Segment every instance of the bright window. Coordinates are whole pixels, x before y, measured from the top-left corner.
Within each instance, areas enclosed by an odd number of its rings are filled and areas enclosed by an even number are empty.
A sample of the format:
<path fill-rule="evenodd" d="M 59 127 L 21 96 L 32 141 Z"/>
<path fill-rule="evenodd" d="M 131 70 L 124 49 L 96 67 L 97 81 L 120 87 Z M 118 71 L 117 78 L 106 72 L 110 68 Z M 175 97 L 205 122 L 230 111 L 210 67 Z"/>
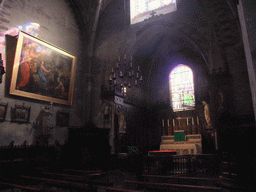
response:
<path fill-rule="evenodd" d="M 188 66 L 181 64 L 180 64 L 172 70 L 169 76 L 170 91 L 171 99 L 172 106 L 174 111 L 185 110 L 192 109 L 195 105 L 194 89 L 193 74 L 192 70 Z"/>
<path fill-rule="evenodd" d="M 172 12 L 176 10 L 176 0 L 130 0 L 130 12 L 131 24 L 134 24 L 142 21 L 146 19 L 147 19 L 153 15 L 165 14 Z"/>

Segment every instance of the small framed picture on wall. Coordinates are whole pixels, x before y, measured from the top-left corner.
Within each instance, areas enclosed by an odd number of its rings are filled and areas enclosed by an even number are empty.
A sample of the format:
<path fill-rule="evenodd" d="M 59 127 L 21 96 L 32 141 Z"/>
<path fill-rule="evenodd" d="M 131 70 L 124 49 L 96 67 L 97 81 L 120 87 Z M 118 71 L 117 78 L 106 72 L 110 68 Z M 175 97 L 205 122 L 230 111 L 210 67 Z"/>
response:
<path fill-rule="evenodd" d="M 16 103 L 14 108 L 11 108 L 11 122 L 20 123 L 29 123 L 30 115 L 30 113 L 31 107 L 27 107 L 23 105 L 16 105 Z"/>
<path fill-rule="evenodd" d="M 8 104 L 6 104 L 0 103 L 0 122 L 4 122 L 5 120 L 6 115 L 7 111 L 7 108 Z"/>

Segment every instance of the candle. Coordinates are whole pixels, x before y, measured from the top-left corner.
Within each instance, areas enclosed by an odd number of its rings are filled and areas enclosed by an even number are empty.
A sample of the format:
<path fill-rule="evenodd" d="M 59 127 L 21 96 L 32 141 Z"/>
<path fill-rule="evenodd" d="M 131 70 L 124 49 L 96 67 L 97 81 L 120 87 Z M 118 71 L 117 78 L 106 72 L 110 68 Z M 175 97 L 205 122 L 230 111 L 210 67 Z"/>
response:
<path fill-rule="evenodd" d="M 118 61 L 122 60 L 121 59 L 120 55 L 118 58 Z"/>
<path fill-rule="evenodd" d="M 131 56 L 131 61 L 133 58 L 133 56 Z"/>
<path fill-rule="evenodd" d="M 129 71 L 129 77 L 131 77 L 131 71 Z"/>
<path fill-rule="evenodd" d="M 199 126 L 199 117 L 197 117 L 197 123 Z"/>
<path fill-rule="evenodd" d="M 140 71 L 140 66 L 138 66 L 138 71 Z"/>
<path fill-rule="evenodd" d="M 164 128 L 164 119 L 162 119 L 162 125 Z"/>
<path fill-rule="evenodd" d="M 173 126 L 175 126 L 175 120 L 173 118 Z"/>
<path fill-rule="evenodd" d="M 189 121 L 187 117 L 187 125 L 189 125 Z"/>
<path fill-rule="evenodd" d="M 137 85 L 137 80 L 135 80 L 135 85 Z"/>
<path fill-rule="evenodd" d="M 116 66 L 116 68 L 119 68 L 119 63 L 117 61 Z"/>
<path fill-rule="evenodd" d="M 121 70 L 120 72 L 120 77 L 124 76 L 123 75 L 123 72 Z"/>
<path fill-rule="evenodd" d="M 132 76 L 134 76 L 134 70 L 132 70 Z"/>
<path fill-rule="evenodd" d="M 113 73 L 113 78 L 116 78 L 116 73 Z"/>
<path fill-rule="evenodd" d="M 138 74 L 137 72 L 136 77 L 139 78 L 139 73 Z"/>
<path fill-rule="evenodd" d="M 194 125 L 194 118 L 192 116 L 192 125 Z"/>
<path fill-rule="evenodd" d="M 133 65 L 132 61 L 131 63 L 130 61 L 130 67 L 134 66 Z"/>
<path fill-rule="evenodd" d="M 114 72 L 114 68 L 112 68 L 112 74 Z"/>
<path fill-rule="evenodd" d="M 143 79 L 142 75 L 140 78 L 140 81 L 144 80 Z"/>
<path fill-rule="evenodd" d="M 126 55 L 124 55 L 124 60 L 126 60 Z"/>
<path fill-rule="evenodd" d="M 167 119 L 167 125 L 169 128 L 169 119 Z"/>

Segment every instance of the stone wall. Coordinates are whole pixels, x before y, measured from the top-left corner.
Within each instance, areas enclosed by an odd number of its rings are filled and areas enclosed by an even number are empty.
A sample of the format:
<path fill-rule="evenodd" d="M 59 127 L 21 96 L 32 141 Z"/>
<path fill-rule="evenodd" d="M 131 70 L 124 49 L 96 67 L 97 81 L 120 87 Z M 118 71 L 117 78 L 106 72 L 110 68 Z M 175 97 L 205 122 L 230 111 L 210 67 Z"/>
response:
<path fill-rule="evenodd" d="M 80 57 L 81 44 L 80 43 L 80 35 L 73 11 L 67 2 L 62 0 L 47 0 L 43 1 L 39 0 L 3 0 L 0 5 L 0 27 L 1 37 L 0 35 L 1 45 L 0 50 L 3 56 L 4 65 L 6 65 L 5 51 L 9 51 L 5 49 L 5 35 L 9 35 L 14 36 L 18 35 L 18 28 L 56 46 L 76 56 L 77 57 L 73 105 L 71 106 L 60 105 L 53 103 L 53 105 L 50 112 L 53 114 L 50 118 L 51 125 L 55 125 L 56 115 L 56 111 L 64 111 L 70 113 L 70 120 L 69 124 L 78 126 L 84 123 L 83 110 L 84 99 L 83 95 L 84 91 L 83 87 L 85 86 L 82 79 L 79 74 L 83 74 L 83 69 Z M 45 106 L 50 106 L 50 102 L 45 102 L 38 100 L 34 100 L 22 97 L 15 97 L 5 94 L 6 86 L 5 76 L 4 74 L 2 84 L 0 84 L 0 103 L 8 103 L 7 113 L 5 121 L 0 124 L 0 133 L 1 137 L 0 141 L 0 145 L 8 145 L 14 139 L 14 145 L 21 145 L 26 139 L 28 145 L 33 144 L 37 131 L 32 126 L 40 112 Z M 11 123 L 10 110 L 16 105 L 23 105 L 23 102 L 25 106 L 31 107 L 31 111 L 29 123 L 23 124 Z M 51 135 L 49 142 L 53 144 L 55 140 L 59 140 L 62 145 L 67 138 L 67 127 L 55 127 L 49 131 Z M 7 65 L 13 65 L 11 63 Z"/>

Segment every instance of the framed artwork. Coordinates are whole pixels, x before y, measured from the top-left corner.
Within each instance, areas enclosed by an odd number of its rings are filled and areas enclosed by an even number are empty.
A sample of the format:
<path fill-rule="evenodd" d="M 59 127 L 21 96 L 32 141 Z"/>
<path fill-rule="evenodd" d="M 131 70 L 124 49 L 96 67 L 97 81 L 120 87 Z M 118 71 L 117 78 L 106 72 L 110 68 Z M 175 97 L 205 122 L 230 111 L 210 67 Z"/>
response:
<path fill-rule="evenodd" d="M 7 109 L 8 104 L 6 104 L 0 103 L 0 122 L 6 121 L 5 120 Z"/>
<path fill-rule="evenodd" d="M 34 99 L 68 105 L 72 105 L 74 85 L 75 71 L 75 67 L 76 57 L 73 55 L 57 47 L 39 39 L 24 32 L 20 31 L 19 34 L 16 50 L 10 87 L 10 94 Z"/>
<path fill-rule="evenodd" d="M 15 107 L 13 108 L 11 108 L 11 122 L 20 123 L 29 123 L 30 115 L 30 113 L 31 107 L 27 107 L 23 105 L 15 105 Z"/>
<path fill-rule="evenodd" d="M 68 126 L 69 124 L 69 114 L 70 113 L 66 112 L 57 111 L 56 114 L 56 126 L 65 127 L 63 126 Z"/>

